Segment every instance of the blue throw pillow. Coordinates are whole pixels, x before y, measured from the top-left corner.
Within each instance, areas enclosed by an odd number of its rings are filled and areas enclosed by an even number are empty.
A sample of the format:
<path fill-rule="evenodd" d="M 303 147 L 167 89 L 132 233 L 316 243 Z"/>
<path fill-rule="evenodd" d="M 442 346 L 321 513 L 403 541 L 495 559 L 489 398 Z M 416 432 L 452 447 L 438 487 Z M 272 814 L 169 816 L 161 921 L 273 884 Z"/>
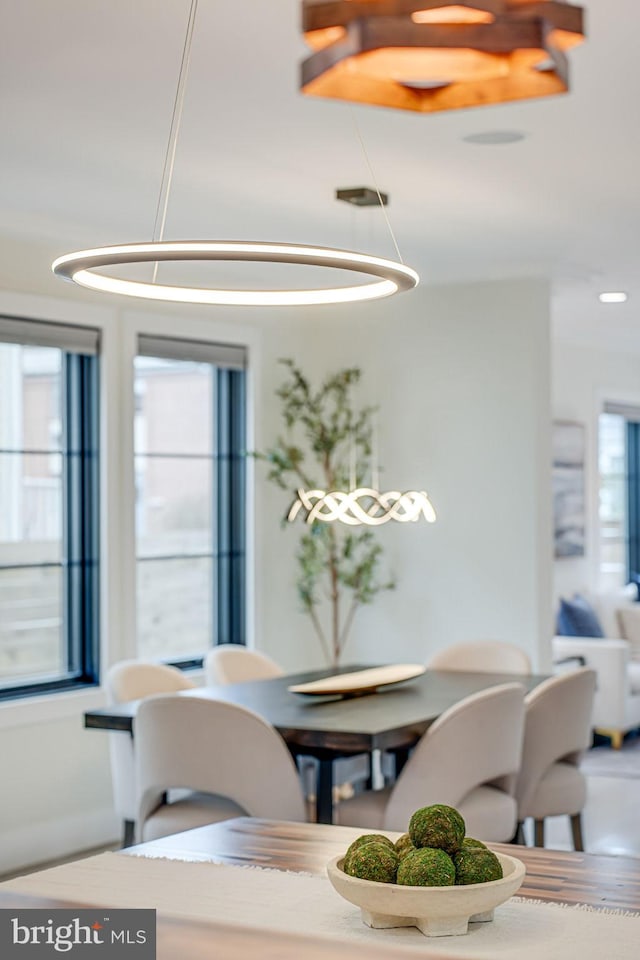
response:
<path fill-rule="evenodd" d="M 556 624 L 558 635 L 572 637 L 585 637 L 604 638 L 604 631 L 592 606 L 581 596 L 577 594 L 570 600 L 561 599 Z"/>

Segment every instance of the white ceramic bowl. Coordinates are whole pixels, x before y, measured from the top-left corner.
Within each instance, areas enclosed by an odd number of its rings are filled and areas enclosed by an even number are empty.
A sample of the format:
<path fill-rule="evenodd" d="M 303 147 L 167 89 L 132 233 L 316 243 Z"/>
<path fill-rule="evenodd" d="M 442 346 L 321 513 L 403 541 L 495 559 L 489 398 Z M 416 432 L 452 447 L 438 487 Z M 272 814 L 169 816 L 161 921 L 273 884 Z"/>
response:
<path fill-rule="evenodd" d="M 506 901 L 520 888 L 525 876 L 525 866 L 519 859 L 501 854 L 496 854 L 502 866 L 504 878 L 484 883 L 442 887 L 407 886 L 369 881 L 349 876 L 342 870 L 344 855 L 334 858 L 327 866 L 328 876 L 336 891 L 347 900 L 360 908 L 363 922 L 372 928 L 388 928 L 404 926 L 416 926 L 424 935 L 432 937 L 467 934 L 469 922 L 493 920 L 494 908 Z"/>

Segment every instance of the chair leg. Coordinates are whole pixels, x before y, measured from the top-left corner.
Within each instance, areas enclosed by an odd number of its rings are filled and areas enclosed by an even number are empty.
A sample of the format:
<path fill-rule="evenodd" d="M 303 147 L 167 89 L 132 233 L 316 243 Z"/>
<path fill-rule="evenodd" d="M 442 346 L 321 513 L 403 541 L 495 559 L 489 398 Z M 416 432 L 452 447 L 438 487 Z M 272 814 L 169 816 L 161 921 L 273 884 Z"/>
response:
<path fill-rule="evenodd" d="M 135 822 L 132 820 L 123 820 L 123 836 L 122 847 L 124 848 L 132 846 L 135 840 Z"/>
<path fill-rule="evenodd" d="M 582 831 L 581 813 L 578 813 L 570 816 L 574 850 L 576 851 L 583 852 L 584 850 Z"/>
<path fill-rule="evenodd" d="M 508 843 L 518 843 L 522 847 L 526 847 L 527 843 L 524 834 L 524 820 L 518 820 L 515 831 Z"/>
<path fill-rule="evenodd" d="M 535 840 L 534 842 L 536 847 L 544 847 L 544 819 L 534 819 L 535 836 Z"/>
<path fill-rule="evenodd" d="M 510 843 L 521 845 L 526 845 L 526 840 L 524 832 L 524 821 L 518 821 L 515 833 Z"/>
<path fill-rule="evenodd" d="M 612 748 L 619 751 L 622 747 L 624 736 L 623 732 L 619 730 L 611 731 L 611 744 Z"/>

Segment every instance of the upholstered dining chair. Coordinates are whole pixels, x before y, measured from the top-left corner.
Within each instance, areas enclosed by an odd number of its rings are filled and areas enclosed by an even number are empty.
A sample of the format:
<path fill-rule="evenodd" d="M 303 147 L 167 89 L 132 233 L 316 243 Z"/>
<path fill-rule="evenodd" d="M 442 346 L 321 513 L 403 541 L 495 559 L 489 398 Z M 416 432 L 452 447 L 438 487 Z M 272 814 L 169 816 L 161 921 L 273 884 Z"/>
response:
<path fill-rule="evenodd" d="M 106 678 L 106 693 L 110 705 L 143 698 L 158 693 L 168 693 L 195 687 L 194 683 L 179 669 L 166 665 L 134 660 L 125 660 L 117 663 L 108 670 Z M 134 742 L 131 736 L 120 732 L 111 732 L 109 736 L 109 744 L 114 803 L 118 815 L 123 822 L 123 846 L 129 846 L 134 840 L 136 805 Z"/>
<path fill-rule="evenodd" d="M 205 676 L 207 685 L 222 685 L 246 682 L 282 676 L 284 672 L 278 664 L 266 655 L 237 644 L 222 644 L 212 648 L 205 656 L 204 661 Z"/>
<path fill-rule="evenodd" d="M 581 813 L 586 800 L 586 780 L 578 766 L 583 753 L 590 744 L 592 735 L 591 721 L 596 683 L 596 672 L 588 668 L 581 668 L 576 670 L 549 678 L 535 688 L 525 697 L 526 715 L 521 768 L 516 785 L 515 795 L 518 806 L 518 841 L 524 842 L 523 824 L 528 817 L 534 820 L 535 846 L 544 847 L 544 821 L 549 816 L 566 815 L 570 816 L 574 846 L 577 851 L 583 851 L 583 843 Z"/>
<path fill-rule="evenodd" d="M 304 800 L 295 764 L 284 742 L 272 725 L 252 711 L 238 705 L 192 696 L 161 695 L 146 699 L 140 704 L 136 717 L 137 834 L 139 840 L 147 840 L 237 816 L 244 816 L 301 821 L 306 819 Z M 175 789 L 193 791 L 184 798 L 167 803 L 166 792 Z"/>
<path fill-rule="evenodd" d="M 467 834 L 481 840 L 509 841 L 514 837 L 517 821 L 517 809 L 514 790 L 520 763 L 524 722 L 524 687 L 516 682 L 488 688 L 465 698 L 444 712 L 426 731 L 416 746 L 394 785 L 378 791 L 367 791 L 341 803 L 337 809 L 338 824 L 363 828 L 405 831 L 412 813 L 419 807 L 440 803 L 456 807 L 465 819 Z"/>
<path fill-rule="evenodd" d="M 532 673 L 530 660 L 527 654 L 520 646 L 504 641 L 483 640 L 454 644 L 435 653 L 428 662 L 428 669 L 448 671 L 492 672 L 524 675 Z"/>
<path fill-rule="evenodd" d="M 213 648 L 205 655 L 204 662 L 205 677 L 207 685 L 222 685 L 268 679 L 281 676 L 285 673 L 278 664 L 266 655 L 236 644 L 222 644 Z M 363 755 L 338 759 L 334 764 L 334 773 L 336 784 L 334 791 L 336 800 L 353 793 L 353 782 L 367 780 L 371 774 L 370 757 Z M 315 783 L 317 774 L 317 761 L 312 757 L 301 755 L 298 759 L 300 773 L 309 803 L 314 800 Z"/>

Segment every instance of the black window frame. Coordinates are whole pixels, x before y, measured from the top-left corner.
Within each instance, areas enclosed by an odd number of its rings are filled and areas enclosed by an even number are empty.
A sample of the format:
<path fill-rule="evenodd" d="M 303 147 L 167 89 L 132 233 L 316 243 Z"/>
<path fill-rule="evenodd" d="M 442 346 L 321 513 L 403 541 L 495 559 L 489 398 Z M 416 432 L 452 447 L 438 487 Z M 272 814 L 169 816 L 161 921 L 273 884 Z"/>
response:
<path fill-rule="evenodd" d="M 215 561 L 211 586 L 213 603 L 212 633 L 209 646 L 232 643 L 246 646 L 247 635 L 246 630 L 247 493 L 246 448 L 247 426 L 247 381 L 245 348 L 184 339 L 140 336 L 137 356 L 151 356 L 178 361 L 182 359 L 210 363 L 215 370 L 214 387 L 215 420 L 213 426 L 216 443 L 212 458 L 215 466 L 212 488 L 213 510 L 217 540 L 213 546 L 212 557 Z M 202 668 L 204 656 L 190 658 L 166 657 L 161 661 L 183 670 Z M 140 560 L 136 550 L 136 566 Z"/>
<path fill-rule="evenodd" d="M 100 564 L 99 355 L 80 353 L 65 348 L 65 341 L 82 332 L 99 342 L 98 332 L 82 328 L 62 328 L 60 344 L 56 342 L 58 326 L 41 321 L 29 321 L 22 318 L 0 318 L 12 321 L 17 332 L 14 336 L 0 337 L 0 341 L 54 347 L 62 351 L 61 414 L 63 431 L 62 454 L 62 505 L 63 531 L 62 556 L 59 563 L 1 565 L 0 570 L 52 566 L 62 569 L 62 634 L 68 669 L 54 677 L 37 679 L 0 687 L 0 702 L 99 686 L 100 679 Z M 46 334 L 43 343 L 38 343 L 38 330 Z M 20 326 L 23 322 L 25 341 L 19 339 Z"/>
<path fill-rule="evenodd" d="M 627 581 L 640 576 L 640 422 L 627 420 L 626 425 L 626 457 L 627 493 Z"/>

